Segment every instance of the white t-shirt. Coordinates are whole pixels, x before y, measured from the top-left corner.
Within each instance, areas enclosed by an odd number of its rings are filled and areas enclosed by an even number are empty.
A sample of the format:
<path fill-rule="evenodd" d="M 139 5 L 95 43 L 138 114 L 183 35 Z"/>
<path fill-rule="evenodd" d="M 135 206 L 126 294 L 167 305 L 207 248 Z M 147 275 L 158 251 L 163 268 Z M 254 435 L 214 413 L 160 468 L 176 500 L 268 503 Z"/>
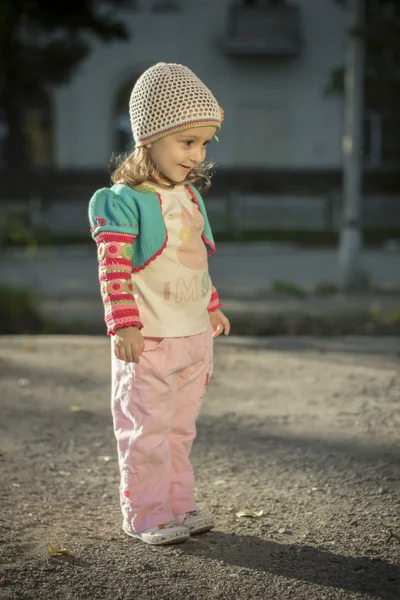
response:
<path fill-rule="evenodd" d="M 166 247 L 161 254 L 140 271 L 132 274 L 134 294 L 143 326 L 142 335 L 149 337 L 181 337 L 194 335 L 205 331 L 209 326 L 209 317 L 207 309 L 211 298 L 212 284 L 209 274 L 207 250 L 202 237 L 204 226 L 203 216 L 183 184 L 170 190 L 150 184 L 161 197 L 161 208 L 168 235 Z"/>

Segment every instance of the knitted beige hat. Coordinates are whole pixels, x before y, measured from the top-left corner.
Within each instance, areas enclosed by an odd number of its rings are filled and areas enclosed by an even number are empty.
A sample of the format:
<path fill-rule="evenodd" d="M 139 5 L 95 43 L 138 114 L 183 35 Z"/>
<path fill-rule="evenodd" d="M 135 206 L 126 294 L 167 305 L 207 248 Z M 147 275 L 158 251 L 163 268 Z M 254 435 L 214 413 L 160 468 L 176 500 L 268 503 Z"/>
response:
<path fill-rule="evenodd" d="M 129 112 L 134 139 L 137 147 L 150 143 L 176 132 L 196 127 L 216 126 L 219 130 L 223 121 L 223 111 L 211 92 L 190 69 L 180 64 L 166 63 L 158 63 L 144 72 L 137 81 L 132 91 L 129 104 Z"/>

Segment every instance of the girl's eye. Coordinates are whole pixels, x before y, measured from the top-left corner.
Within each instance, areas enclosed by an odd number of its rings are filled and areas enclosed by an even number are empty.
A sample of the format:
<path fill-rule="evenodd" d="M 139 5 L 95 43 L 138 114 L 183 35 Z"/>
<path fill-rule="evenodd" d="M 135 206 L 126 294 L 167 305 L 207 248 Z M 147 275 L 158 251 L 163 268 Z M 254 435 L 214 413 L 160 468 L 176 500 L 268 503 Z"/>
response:
<path fill-rule="evenodd" d="M 194 142 L 193 140 L 184 140 L 183 143 L 186 147 L 190 147 L 193 146 Z M 203 146 L 205 147 L 209 145 L 210 141 L 209 139 L 208 141 L 204 142 Z"/>

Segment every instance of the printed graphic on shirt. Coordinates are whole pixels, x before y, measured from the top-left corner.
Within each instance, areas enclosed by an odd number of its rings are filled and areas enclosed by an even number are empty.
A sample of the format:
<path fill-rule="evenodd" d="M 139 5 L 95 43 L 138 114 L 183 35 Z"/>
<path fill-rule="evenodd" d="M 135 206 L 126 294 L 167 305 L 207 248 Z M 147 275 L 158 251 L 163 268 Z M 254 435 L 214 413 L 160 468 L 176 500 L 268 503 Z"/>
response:
<path fill-rule="evenodd" d="M 211 279 L 207 271 L 201 277 L 197 274 L 187 279 L 180 277 L 175 281 L 168 281 L 164 282 L 163 295 L 163 299 L 168 302 L 174 299 L 176 303 L 187 302 L 196 302 L 200 297 L 205 298 L 211 289 L 212 286 Z"/>
<path fill-rule="evenodd" d="M 199 270 L 207 268 L 207 251 L 201 236 L 203 231 L 204 221 L 199 209 L 194 205 L 191 212 L 184 207 L 182 207 L 181 217 L 183 226 L 179 233 L 179 239 L 183 242 L 178 250 L 177 254 L 179 262 L 188 268 Z"/>
<path fill-rule="evenodd" d="M 197 275 L 194 275 L 189 281 L 182 278 L 177 279 L 176 286 L 175 298 L 177 303 L 184 302 L 197 301 L 201 295 L 204 298 L 208 293 L 211 288 L 211 280 L 209 275 L 206 271 L 201 278 Z"/>

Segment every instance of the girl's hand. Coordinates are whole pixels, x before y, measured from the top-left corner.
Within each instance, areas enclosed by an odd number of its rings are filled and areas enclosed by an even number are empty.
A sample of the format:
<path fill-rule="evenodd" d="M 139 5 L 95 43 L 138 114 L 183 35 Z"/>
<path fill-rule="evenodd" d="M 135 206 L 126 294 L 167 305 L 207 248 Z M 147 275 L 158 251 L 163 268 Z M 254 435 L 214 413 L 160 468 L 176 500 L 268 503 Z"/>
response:
<path fill-rule="evenodd" d="M 224 335 L 229 335 L 230 331 L 230 323 L 228 319 L 220 309 L 218 309 L 209 313 L 209 316 L 212 327 L 213 333 L 213 337 L 216 338 L 224 332 Z"/>
<path fill-rule="evenodd" d="M 143 352 L 144 348 L 144 339 L 138 327 L 134 326 L 127 327 L 124 327 L 117 330 L 114 336 L 114 355 L 120 360 L 130 363 L 139 363 L 139 358 Z"/>

